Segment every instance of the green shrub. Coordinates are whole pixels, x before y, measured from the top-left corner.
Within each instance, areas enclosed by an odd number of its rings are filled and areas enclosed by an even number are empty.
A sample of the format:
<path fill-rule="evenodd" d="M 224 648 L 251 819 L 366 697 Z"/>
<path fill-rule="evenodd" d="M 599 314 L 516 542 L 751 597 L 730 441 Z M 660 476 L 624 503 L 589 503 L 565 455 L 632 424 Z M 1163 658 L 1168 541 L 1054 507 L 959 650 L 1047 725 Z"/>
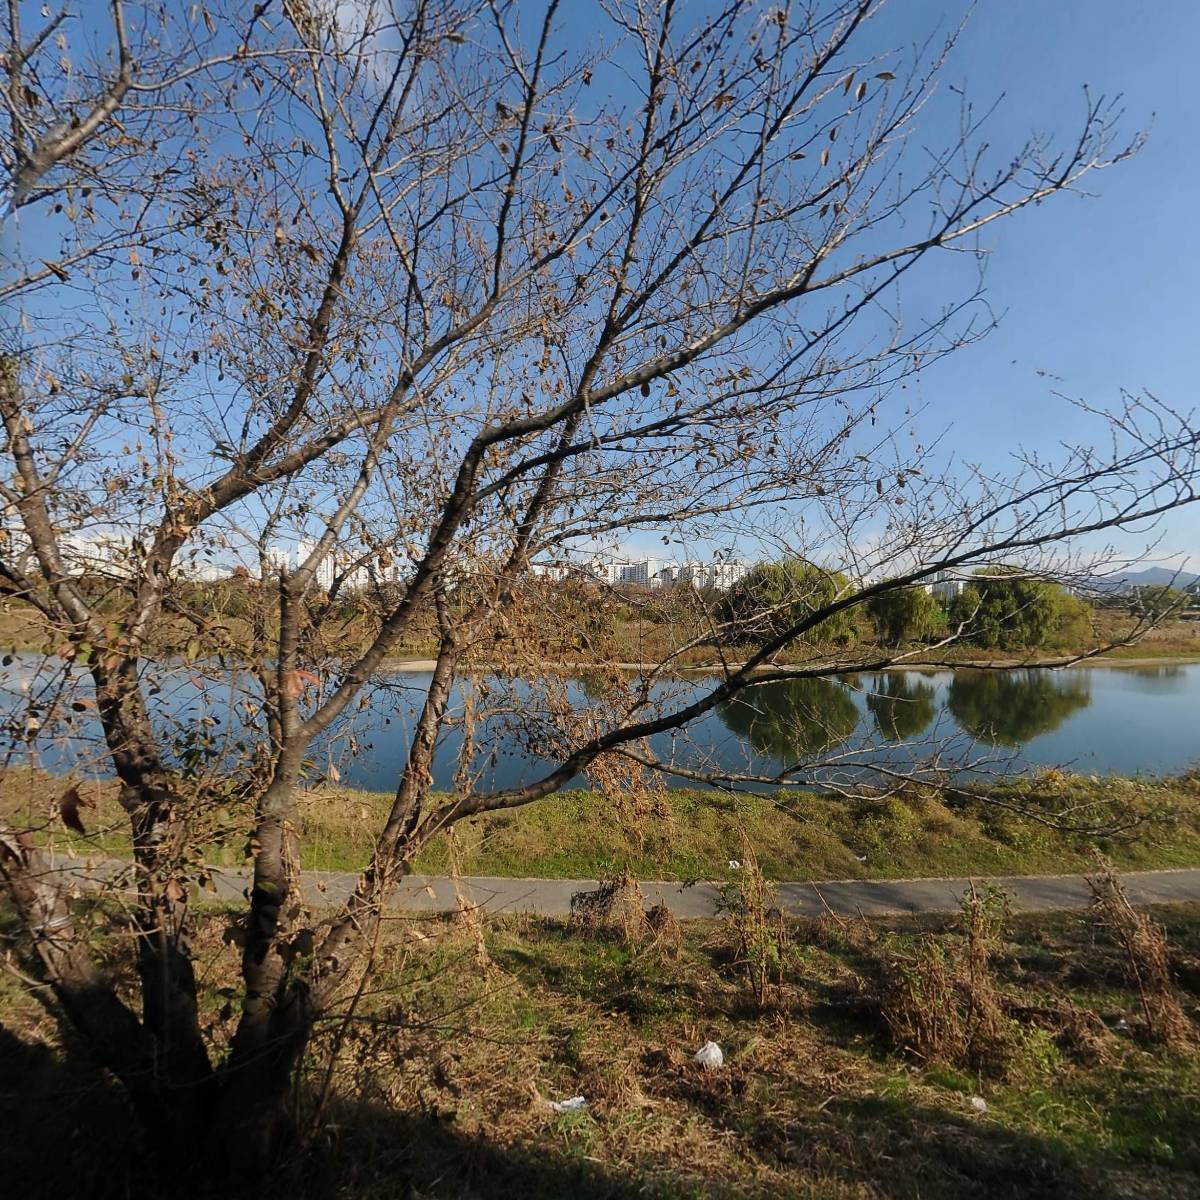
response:
<path fill-rule="evenodd" d="M 921 586 L 896 589 L 873 596 L 867 602 L 866 609 L 880 642 L 892 646 L 899 646 L 907 642 L 927 638 L 945 625 L 944 615 L 936 600 Z"/>
<path fill-rule="evenodd" d="M 835 601 L 848 595 L 852 589 L 847 577 L 839 572 L 825 570 L 803 559 L 790 559 L 778 563 L 757 565 L 729 589 L 719 607 L 719 618 L 731 627 L 731 641 L 761 644 L 777 639 Z M 854 642 L 858 635 L 858 625 L 853 608 L 847 607 L 802 632 L 796 639 L 804 642 L 844 645 Z"/>
<path fill-rule="evenodd" d="M 974 578 L 949 605 L 949 617 L 952 625 L 964 625 L 964 639 L 984 649 L 1047 648 L 1086 641 L 1089 608 L 1058 585 L 1045 580 L 1029 577 L 1015 568 L 1002 567 L 977 572 Z"/>

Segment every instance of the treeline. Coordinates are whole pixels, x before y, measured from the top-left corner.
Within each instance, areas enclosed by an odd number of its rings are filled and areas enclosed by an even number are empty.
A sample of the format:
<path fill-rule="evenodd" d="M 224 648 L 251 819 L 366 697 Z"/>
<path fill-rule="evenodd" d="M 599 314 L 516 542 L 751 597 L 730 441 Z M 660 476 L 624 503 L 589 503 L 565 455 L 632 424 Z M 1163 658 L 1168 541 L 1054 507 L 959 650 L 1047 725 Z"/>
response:
<path fill-rule="evenodd" d="M 581 577 L 563 581 L 529 577 L 504 626 L 493 631 L 497 651 L 516 638 L 524 649 L 550 658 L 590 653 L 638 658 L 648 640 L 672 642 L 682 627 L 695 637 L 706 626 L 713 630 L 711 641 L 733 646 L 757 646 L 779 638 L 842 598 L 853 598 L 857 589 L 845 573 L 827 570 L 800 558 L 758 565 L 725 592 L 681 585 L 668 588 L 601 588 Z M 1058 584 L 1006 566 L 976 570 L 957 595 L 942 600 L 920 585 L 900 588 L 852 603 L 802 629 L 793 642 L 834 648 L 869 642 L 893 648 L 948 638 L 987 651 L 1080 649 L 1094 641 L 1093 623 L 1101 609 L 1161 617 L 1183 612 L 1192 600 L 1185 590 L 1162 586 L 1137 588 L 1121 596 L 1100 597 L 1095 608 Z M 220 627 L 231 633 L 274 618 L 279 600 L 275 586 L 242 572 L 213 581 L 175 580 L 164 598 L 164 614 L 184 618 L 192 629 Z M 318 590 L 312 597 L 313 621 L 335 620 L 351 643 L 373 627 L 399 595 L 400 584 L 330 595 Z M 77 582 L 101 614 L 122 612 L 130 599 L 131 582 L 87 575 Z M 425 602 L 416 617 L 415 645 L 434 632 L 433 607 Z M 451 611 L 472 604 L 475 589 L 469 582 L 451 598 Z"/>
<path fill-rule="evenodd" d="M 815 644 L 842 646 L 870 639 L 891 647 L 954 636 L 959 640 L 986 650 L 1047 649 L 1080 645 L 1091 635 L 1090 606 L 1054 582 L 1029 576 L 1015 568 L 1000 567 L 977 571 L 958 594 L 944 603 L 920 585 L 896 589 L 847 606 L 803 629 L 796 640 Z M 717 613 L 727 642 L 760 645 L 783 635 L 842 598 L 853 596 L 855 588 L 843 573 L 823 569 L 807 561 L 797 559 L 756 566 L 719 601 Z"/>

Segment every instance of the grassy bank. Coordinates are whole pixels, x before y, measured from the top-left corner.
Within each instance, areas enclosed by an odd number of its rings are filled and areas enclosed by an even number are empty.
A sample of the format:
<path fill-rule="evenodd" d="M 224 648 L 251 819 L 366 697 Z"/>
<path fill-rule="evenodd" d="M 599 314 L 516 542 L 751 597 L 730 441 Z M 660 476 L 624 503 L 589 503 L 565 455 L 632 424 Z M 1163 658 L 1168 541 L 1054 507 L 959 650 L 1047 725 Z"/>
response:
<path fill-rule="evenodd" d="M 800 793 L 771 797 L 673 789 L 645 807 L 595 791 L 567 792 L 521 809 L 460 823 L 450 836 L 439 836 L 416 860 L 420 872 L 535 877 L 592 878 L 624 868 L 639 877 L 683 880 L 721 878 L 748 840 L 770 879 L 891 878 L 913 876 L 1063 873 L 1090 869 L 1097 848 L 1126 870 L 1200 865 L 1200 774 L 1160 780 L 1084 777 L 1050 772 L 995 791 L 989 799 L 968 800 L 927 789 L 909 789 L 892 797 L 868 800 Z M 356 870 L 366 863 L 391 798 L 386 795 L 327 786 L 301 795 L 301 866 L 323 870 Z M 126 822 L 110 785 L 85 784 L 82 791 L 95 805 L 80 812 L 91 834 L 85 838 L 64 831 L 55 814 L 55 800 L 67 783 L 11 771 L 0 786 L 0 808 L 21 823 L 42 824 L 46 836 L 78 853 L 129 854 Z M 247 824 L 234 836 L 215 833 L 203 850 L 207 861 L 227 866 L 243 862 Z M 1122 830 L 1103 836 L 1066 832 L 1044 822 L 1059 814 L 1068 822 Z"/>
<path fill-rule="evenodd" d="M 725 926 L 700 922 L 673 939 L 638 944 L 540 919 L 503 920 L 479 930 L 450 921 L 397 922 L 378 956 L 379 976 L 361 1002 L 321 1112 L 313 1114 L 313 1096 L 323 1080 L 332 1033 L 318 1040 L 305 1075 L 302 1116 L 312 1139 L 270 1193 L 295 1197 L 559 1198 L 809 1197 L 830 1200 L 1137 1197 L 1154 1200 L 1194 1196 L 1200 1189 L 1200 1062 L 1193 1050 L 1158 1047 L 1141 1037 L 1136 996 L 1126 983 L 1120 956 L 1085 916 L 1010 920 L 993 955 L 994 986 L 1016 1015 L 1005 1019 L 1011 1046 L 1005 1065 L 924 1060 L 898 1046 L 878 1006 L 880 978 L 926 946 L 953 957 L 963 940 L 945 924 L 867 923 L 795 926 L 765 1012 L 753 1005 Z M 62 1061 L 57 1034 L 44 1011 L 10 976 L 0 976 L 0 1150 L 24 1197 L 136 1194 L 129 1124 L 111 1085 L 85 1065 Z M 215 919 L 199 931 L 208 1035 L 217 1050 L 228 1040 L 234 1017 L 216 989 L 236 976 L 237 949 L 221 939 L 222 922 Z M 1185 1007 L 1200 999 L 1200 905 L 1163 910 Z M 726 1053 L 725 1069 L 707 1074 L 691 1062 L 694 1050 L 711 1037 Z M 555 1116 L 546 1100 L 585 1095 L 587 1110 Z M 1068 1013 L 1065 1027 L 1031 1014 Z M 1084 1040 L 1070 1034 L 1075 1022 L 1092 1031 Z M 124 958 L 112 953 L 113 970 L 129 970 Z"/>

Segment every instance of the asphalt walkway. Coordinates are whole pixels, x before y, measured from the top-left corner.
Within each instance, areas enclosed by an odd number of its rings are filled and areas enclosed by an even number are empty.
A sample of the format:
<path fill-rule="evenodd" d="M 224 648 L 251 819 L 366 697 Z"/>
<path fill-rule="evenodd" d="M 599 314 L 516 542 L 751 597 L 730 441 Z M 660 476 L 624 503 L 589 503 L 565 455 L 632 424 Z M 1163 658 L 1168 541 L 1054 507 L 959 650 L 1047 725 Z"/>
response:
<path fill-rule="evenodd" d="M 874 881 L 783 882 L 777 885 L 782 906 L 788 915 L 815 917 L 827 909 L 840 916 L 867 915 L 932 914 L 955 912 L 971 885 L 995 884 L 1010 894 L 1014 911 L 1025 912 L 1082 909 L 1090 903 L 1093 894 L 1082 875 L 1039 876 L 913 879 Z M 408 876 L 395 890 L 391 903 L 394 909 L 417 912 L 449 912 L 458 908 L 457 894 L 490 912 L 525 913 L 559 917 L 568 915 L 573 894 L 597 888 L 597 880 L 464 877 L 456 882 L 446 876 Z M 1200 900 L 1200 868 L 1124 873 L 1121 878 L 1132 903 L 1149 904 Z M 712 882 L 643 881 L 640 885 L 647 905 L 663 903 L 680 919 L 715 916 L 722 884 Z M 323 907 L 340 905 L 349 895 L 358 877 L 355 873 L 305 871 L 300 874 L 306 900 Z M 110 862 L 92 865 L 60 861 L 55 867 L 83 887 L 93 887 L 128 864 Z M 213 868 L 214 899 L 241 899 L 249 884 L 249 872 L 242 869 Z"/>

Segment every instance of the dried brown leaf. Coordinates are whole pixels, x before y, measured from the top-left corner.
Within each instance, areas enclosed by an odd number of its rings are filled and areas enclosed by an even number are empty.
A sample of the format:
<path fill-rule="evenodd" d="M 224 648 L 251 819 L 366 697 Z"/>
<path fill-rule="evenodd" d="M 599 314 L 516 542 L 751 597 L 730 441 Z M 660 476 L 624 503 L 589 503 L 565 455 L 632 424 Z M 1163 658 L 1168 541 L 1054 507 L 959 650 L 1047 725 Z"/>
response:
<path fill-rule="evenodd" d="M 90 798 L 82 795 L 77 785 L 72 785 L 60 798 L 58 803 L 60 816 L 65 826 L 69 829 L 85 836 L 87 831 L 81 819 L 79 811 L 81 807 L 94 808 L 94 803 Z"/>

